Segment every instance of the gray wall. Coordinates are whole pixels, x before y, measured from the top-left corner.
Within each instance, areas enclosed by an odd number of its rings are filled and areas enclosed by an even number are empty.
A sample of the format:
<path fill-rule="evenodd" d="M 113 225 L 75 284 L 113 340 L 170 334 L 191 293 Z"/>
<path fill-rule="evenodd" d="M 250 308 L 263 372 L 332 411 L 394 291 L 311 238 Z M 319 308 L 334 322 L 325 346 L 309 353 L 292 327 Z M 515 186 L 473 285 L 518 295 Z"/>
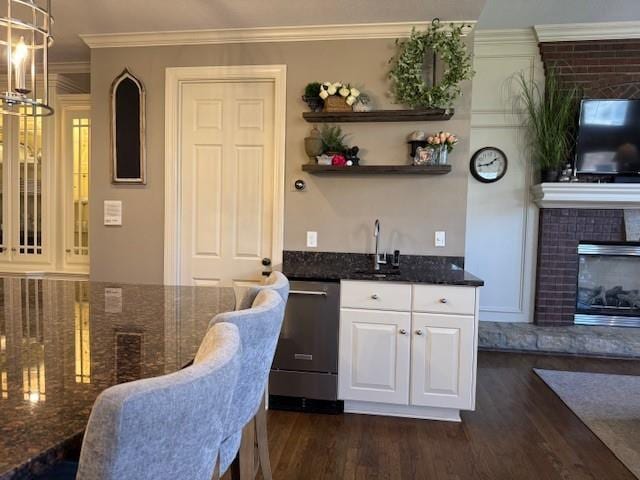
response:
<path fill-rule="evenodd" d="M 444 123 L 347 124 L 344 129 L 351 134 L 350 141 L 363 149 L 363 164 L 407 163 L 406 135 L 417 128 L 429 131 L 444 129 L 457 133 L 462 138 L 452 157 L 453 173 L 443 176 L 414 178 L 389 176 L 340 178 L 307 176 L 301 172 L 301 165 L 308 161 L 304 152 L 303 139 L 312 127 L 300 117 L 306 107 L 300 98 L 304 85 L 311 80 L 351 81 L 373 95 L 379 108 L 392 108 L 388 97 L 387 62 L 394 52 L 394 42 L 389 40 L 362 40 L 343 42 L 332 41 L 242 45 L 97 49 L 92 52 L 91 67 L 92 112 L 91 223 L 91 278 L 97 280 L 159 283 L 163 282 L 164 184 L 164 88 L 165 68 L 172 66 L 267 64 L 287 64 L 287 81 L 285 239 L 285 249 L 305 249 L 306 230 L 318 231 L 318 250 L 331 251 L 366 252 L 372 249 L 372 224 L 377 217 L 382 223 L 382 244 L 387 250 L 398 249 L 408 254 L 464 255 L 470 119 L 471 82 L 466 82 L 453 119 Z M 146 186 L 114 186 L 110 184 L 109 155 L 109 88 L 113 78 L 126 66 L 145 83 L 147 94 L 147 138 L 148 182 Z M 103 200 L 123 200 L 123 227 L 104 227 L 102 223 Z M 448 246 L 436 249 L 433 244 L 435 230 L 446 230 Z M 301 193 L 292 191 L 292 182 L 299 177 L 305 179 L 309 190 Z"/>
<path fill-rule="evenodd" d="M 486 5 L 480 16 L 478 25 L 478 29 L 499 29 L 524 28 L 540 24 L 587 23 L 592 22 L 627 21 L 640 20 L 640 0 L 487 0 Z"/>

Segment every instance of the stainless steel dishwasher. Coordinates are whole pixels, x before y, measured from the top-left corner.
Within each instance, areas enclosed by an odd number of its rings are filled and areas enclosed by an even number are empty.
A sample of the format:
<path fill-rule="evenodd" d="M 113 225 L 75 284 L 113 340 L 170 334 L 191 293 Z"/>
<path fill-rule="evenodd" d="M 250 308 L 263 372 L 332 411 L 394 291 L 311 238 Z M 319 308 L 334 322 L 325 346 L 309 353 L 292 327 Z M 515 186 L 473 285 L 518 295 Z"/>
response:
<path fill-rule="evenodd" d="M 343 405 L 337 398 L 338 342 L 339 316 L 339 282 L 290 281 L 290 292 L 283 325 L 269 379 L 269 409 L 288 409 L 308 411 L 341 412 Z"/>

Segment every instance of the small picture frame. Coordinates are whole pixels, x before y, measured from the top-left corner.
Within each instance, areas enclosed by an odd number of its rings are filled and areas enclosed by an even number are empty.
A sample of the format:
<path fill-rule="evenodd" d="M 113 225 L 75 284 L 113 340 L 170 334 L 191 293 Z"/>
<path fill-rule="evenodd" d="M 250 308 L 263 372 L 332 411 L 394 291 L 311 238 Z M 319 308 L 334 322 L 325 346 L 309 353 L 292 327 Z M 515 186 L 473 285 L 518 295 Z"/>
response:
<path fill-rule="evenodd" d="M 416 148 L 416 153 L 413 159 L 413 165 L 431 165 L 433 162 L 434 153 L 434 149 L 429 147 L 420 147 L 420 146 Z"/>
<path fill-rule="evenodd" d="M 128 69 L 124 69 L 122 73 L 116 77 L 111 86 L 111 120 L 110 124 L 112 168 L 112 184 L 146 184 L 145 114 L 145 90 L 140 80 L 135 77 Z"/>

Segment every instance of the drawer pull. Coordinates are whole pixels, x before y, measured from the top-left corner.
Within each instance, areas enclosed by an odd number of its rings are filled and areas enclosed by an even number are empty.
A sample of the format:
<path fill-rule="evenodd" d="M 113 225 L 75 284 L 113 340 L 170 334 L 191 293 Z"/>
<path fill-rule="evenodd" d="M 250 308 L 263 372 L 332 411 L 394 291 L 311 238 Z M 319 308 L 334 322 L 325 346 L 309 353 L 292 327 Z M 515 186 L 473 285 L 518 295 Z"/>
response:
<path fill-rule="evenodd" d="M 416 332 L 415 333 L 420 336 L 423 335 L 423 331 L 421 330 L 416 330 Z"/>
<path fill-rule="evenodd" d="M 402 335 L 406 335 L 407 333 L 408 332 L 404 329 L 400 329 L 399 332 Z"/>
<path fill-rule="evenodd" d="M 372 294 L 371 297 L 374 301 L 375 300 L 379 299 L 379 295 L 377 294 Z"/>
<path fill-rule="evenodd" d="M 301 354 L 298 353 L 294 354 L 294 359 L 297 360 L 302 360 L 311 361 L 313 360 L 313 356 L 310 354 Z"/>
<path fill-rule="evenodd" d="M 289 294 L 302 295 L 308 295 L 323 296 L 327 296 L 327 292 L 323 291 L 314 291 L 308 290 L 310 291 L 300 290 L 291 290 L 290 289 Z"/>
<path fill-rule="evenodd" d="M 438 301 L 443 304 L 449 303 L 448 302 L 448 300 L 446 298 L 442 298 Z"/>

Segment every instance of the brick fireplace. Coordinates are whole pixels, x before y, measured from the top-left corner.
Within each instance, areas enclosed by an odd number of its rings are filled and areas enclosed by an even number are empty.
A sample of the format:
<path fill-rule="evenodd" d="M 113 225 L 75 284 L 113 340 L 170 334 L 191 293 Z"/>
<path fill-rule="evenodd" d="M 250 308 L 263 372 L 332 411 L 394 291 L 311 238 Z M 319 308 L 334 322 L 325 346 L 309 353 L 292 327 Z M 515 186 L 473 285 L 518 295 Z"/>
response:
<path fill-rule="evenodd" d="M 607 192 L 601 208 L 594 207 L 593 203 L 589 204 L 593 190 L 584 194 L 577 203 L 562 197 L 559 202 L 538 202 L 541 206 L 539 224 L 538 255 L 534 322 L 539 325 L 573 325 L 578 291 L 577 283 L 578 271 L 578 245 L 582 242 L 626 242 L 624 211 L 619 204 L 626 202 L 623 208 L 639 208 L 640 188 L 639 184 L 635 193 L 631 192 L 622 203 L 616 201 L 616 192 Z M 640 39 L 627 40 L 603 40 L 543 42 L 539 45 L 545 69 L 553 68 L 562 83 L 579 86 L 587 98 L 640 98 Z M 575 185 L 578 190 L 580 184 L 572 184 L 568 190 Z M 584 208 L 578 203 L 585 202 Z"/>
<path fill-rule="evenodd" d="M 624 215 L 624 211 L 619 209 L 541 208 L 540 213 L 536 290 L 534 322 L 538 325 L 573 325 L 576 306 L 578 265 L 578 246 L 580 242 L 601 242 L 605 241 L 622 242 L 626 241 Z"/>

